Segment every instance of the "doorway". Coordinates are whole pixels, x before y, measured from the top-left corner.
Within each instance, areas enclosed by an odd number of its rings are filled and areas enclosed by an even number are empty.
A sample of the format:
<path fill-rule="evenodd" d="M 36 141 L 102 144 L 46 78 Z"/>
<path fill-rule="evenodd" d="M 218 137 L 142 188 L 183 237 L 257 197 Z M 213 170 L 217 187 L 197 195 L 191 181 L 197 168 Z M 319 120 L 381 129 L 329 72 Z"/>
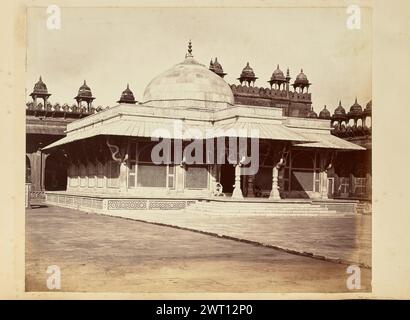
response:
<path fill-rule="evenodd" d="M 233 191 L 235 180 L 235 167 L 231 164 L 222 164 L 221 166 L 220 181 L 223 187 L 223 192 L 229 194 L 231 194 Z"/>
<path fill-rule="evenodd" d="M 67 182 L 67 170 L 65 158 L 63 157 L 61 153 L 57 152 L 48 156 L 46 161 L 45 168 L 45 180 L 44 184 L 45 186 L 45 190 L 50 191 L 57 191 L 66 190 Z"/>

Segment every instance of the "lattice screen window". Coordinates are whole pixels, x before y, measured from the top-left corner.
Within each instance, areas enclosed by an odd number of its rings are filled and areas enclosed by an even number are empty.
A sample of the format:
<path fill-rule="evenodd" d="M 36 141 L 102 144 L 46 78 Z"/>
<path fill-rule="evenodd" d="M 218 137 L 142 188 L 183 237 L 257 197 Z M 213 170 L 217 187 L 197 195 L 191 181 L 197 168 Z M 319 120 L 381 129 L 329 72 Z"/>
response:
<path fill-rule="evenodd" d="M 156 187 L 165 188 L 167 184 L 167 165 L 158 165 L 146 163 L 139 163 L 137 171 L 137 187 Z"/>
<path fill-rule="evenodd" d="M 154 164 L 152 161 L 151 152 L 156 143 L 150 142 L 139 142 L 136 146 L 136 155 L 135 159 L 139 161 L 130 161 L 130 165 L 128 169 L 128 187 L 132 188 L 136 186 L 139 187 L 174 188 L 175 182 L 175 178 L 174 169 L 165 164 Z M 131 150 L 131 154 L 135 153 L 133 147 Z"/>
<path fill-rule="evenodd" d="M 350 181 L 349 177 L 340 177 L 339 180 L 339 192 L 345 194 L 349 193 L 350 185 Z"/>
<path fill-rule="evenodd" d="M 361 196 L 366 194 L 366 178 L 355 178 L 354 181 L 354 193 L 357 195 Z"/>
<path fill-rule="evenodd" d="M 185 176 L 185 188 L 190 189 L 206 189 L 208 186 L 208 171 L 206 166 L 188 166 L 186 167 Z"/>

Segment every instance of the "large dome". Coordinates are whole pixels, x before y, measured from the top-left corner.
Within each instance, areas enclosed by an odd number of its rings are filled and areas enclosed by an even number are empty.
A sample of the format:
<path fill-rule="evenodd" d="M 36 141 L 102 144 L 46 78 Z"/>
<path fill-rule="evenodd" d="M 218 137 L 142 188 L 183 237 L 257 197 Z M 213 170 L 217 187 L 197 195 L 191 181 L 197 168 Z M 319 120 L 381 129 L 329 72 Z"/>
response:
<path fill-rule="evenodd" d="M 168 107 L 195 108 L 222 108 L 234 104 L 234 97 L 230 86 L 219 76 L 203 65 L 194 60 L 192 56 L 188 55 L 183 62 L 166 71 L 152 80 L 145 89 L 142 103 L 153 106 Z"/>

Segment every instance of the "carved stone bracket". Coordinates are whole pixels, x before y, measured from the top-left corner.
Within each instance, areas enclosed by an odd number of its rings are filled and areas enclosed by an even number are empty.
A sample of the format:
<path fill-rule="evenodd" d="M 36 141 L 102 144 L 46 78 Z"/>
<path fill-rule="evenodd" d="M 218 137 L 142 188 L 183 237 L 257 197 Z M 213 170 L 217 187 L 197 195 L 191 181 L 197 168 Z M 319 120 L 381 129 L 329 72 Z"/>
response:
<path fill-rule="evenodd" d="M 120 146 L 110 142 L 110 138 L 108 137 L 107 137 L 105 142 L 111 154 L 111 158 L 115 161 L 119 163 L 124 163 L 128 160 L 127 147 L 127 141 L 124 142 L 120 144 Z"/>

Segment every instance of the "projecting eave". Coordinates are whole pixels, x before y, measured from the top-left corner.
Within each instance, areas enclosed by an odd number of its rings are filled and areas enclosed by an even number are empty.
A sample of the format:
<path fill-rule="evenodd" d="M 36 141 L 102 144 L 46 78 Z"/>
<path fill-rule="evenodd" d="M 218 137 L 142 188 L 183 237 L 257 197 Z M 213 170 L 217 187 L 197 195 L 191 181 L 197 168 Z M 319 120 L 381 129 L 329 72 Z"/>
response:
<path fill-rule="evenodd" d="M 72 123 L 67 126 L 67 136 L 45 147 L 45 150 L 76 141 L 98 136 L 116 136 L 154 138 L 189 139 L 203 139 L 223 137 L 242 137 L 255 138 L 279 141 L 288 141 L 297 146 L 323 148 L 351 150 L 362 150 L 361 147 L 331 135 L 330 130 L 330 121 L 319 119 L 293 118 L 282 117 L 278 110 L 264 107 L 253 107 L 237 105 L 213 112 L 204 110 L 177 110 L 170 108 L 159 108 L 140 105 L 120 104 L 111 108 Z"/>

